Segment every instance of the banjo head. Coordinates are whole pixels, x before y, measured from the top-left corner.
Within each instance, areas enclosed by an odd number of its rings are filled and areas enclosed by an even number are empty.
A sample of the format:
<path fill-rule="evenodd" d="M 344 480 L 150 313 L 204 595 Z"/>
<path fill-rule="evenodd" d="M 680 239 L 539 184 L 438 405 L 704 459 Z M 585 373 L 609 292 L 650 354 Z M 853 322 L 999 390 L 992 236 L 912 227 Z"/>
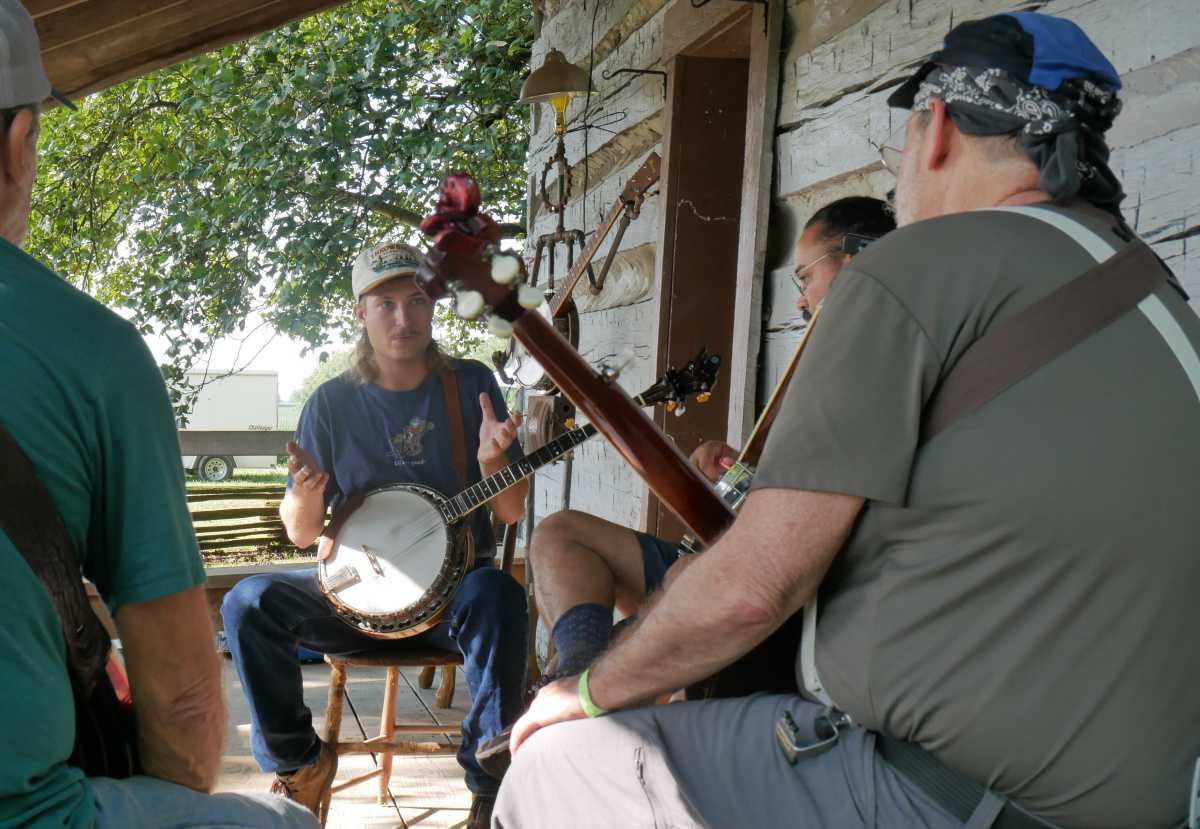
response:
<path fill-rule="evenodd" d="M 510 341 L 510 358 L 508 364 L 508 373 L 522 388 L 553 394 L 557 388 L 547 375 L 541 364 L 527 352 L 518 339 L 514 338 Z M 568 303 L 566 314 L 555 320 L 550 319 L 550 306 L 548 302 L 543 304 L 536 310 L 539 314 L 552 323 L 574 348 L 578 348 L 579 336 L 579 323 L 578 312 L 574 302 Z"/>
<path fill-rule="evenodd" d="M 426 487 L 402 485 L 371 491 L 334 531 L 331 554 L 318 565 L 318 581 L 323 592 L 344 619 L 364 633 L 380 638 L 403 638 L 421 633 L 436 624 L 473 561 L 469 530 L 456 537 L 455 528 L 447 526 L 439 509 L 442 497 Z"/>

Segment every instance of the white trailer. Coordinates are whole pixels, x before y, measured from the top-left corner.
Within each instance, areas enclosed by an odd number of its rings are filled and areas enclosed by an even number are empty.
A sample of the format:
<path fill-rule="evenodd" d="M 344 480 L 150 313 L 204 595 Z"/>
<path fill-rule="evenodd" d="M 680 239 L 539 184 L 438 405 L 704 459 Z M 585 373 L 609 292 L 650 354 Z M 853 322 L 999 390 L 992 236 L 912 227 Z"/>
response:
<path fill-rule="evenodd" d="M 278 373 L 274 371 L 242 371 L 230 374 L 224 371 L 189 372 L 188 378 L 190 383 L 201 388 L 184 431 L 192 430 L 215 431 L 252 431 L 276 429 L 278 420 Z M 205 455 L 182 457 L 184 467 L 202 480 L 221 481 L 231 478 L 235 467 L 248 468 L 268 468 L 275 464 L 277 456 L 246 456 Z"/>

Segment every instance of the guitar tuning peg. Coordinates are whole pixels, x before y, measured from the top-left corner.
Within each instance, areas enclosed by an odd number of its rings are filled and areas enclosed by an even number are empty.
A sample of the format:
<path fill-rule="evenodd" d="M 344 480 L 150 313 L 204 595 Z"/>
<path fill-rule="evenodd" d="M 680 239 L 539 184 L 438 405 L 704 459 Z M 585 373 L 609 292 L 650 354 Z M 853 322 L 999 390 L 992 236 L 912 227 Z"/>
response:
<path fill-rule="evenodd" d="M 485 305 L 484 298 L 480 292 L 473 290 L 460 290 L 455 293 L 455 307 L 459 316 L 468 320 L 475 320 L 483 313 Z"/>
<path fill-rule="evenodd" d="M 668 413 L 674 412 L 678 405 L 675 400 L 670 400 L 665 404 L 665 408 Z"/>
<path fill-rule="evenodd" d="M 673 413 L 677 417 L 682 416 L 687 410 L 685 405 L 681 403 L 675 408 Z"/>
<path fill-rule="evenodd" d="M 541 290 L 533 286 L 526 284 L 522 284 L 518 290 L 518 302 L 523 308 L 532 310 L 538 308 L 544 301 L 544 295 Z"/>
<path fill-rule="evenodd" d="M 493 314 L 488 317 L 487 324 L 490 333 L 497 337 L 504 339 L 510 338 L 513 333 L 513 327 L 512 323 L 503 318 Z"/>
<path fill-rule="evenodd" d="M 573 418 L 568 418 L 564 424 L 565 428 L 569 430 L 573 430 L 576 426 L 576 420 Z"/>
<path fill-rule="evenodd" d="M 711 398 L 711 392 L 703 392 L 695 396 L 696 402 L 700 404 L 707 403 Z"/>
<path fill-rule="evenodd" d="M 520 270 L 517 258 L 508 254 L 497 253 L 491 259 L 491 274 L 494 281 L 502 285 L 509 285 L 518 277 Z"/>

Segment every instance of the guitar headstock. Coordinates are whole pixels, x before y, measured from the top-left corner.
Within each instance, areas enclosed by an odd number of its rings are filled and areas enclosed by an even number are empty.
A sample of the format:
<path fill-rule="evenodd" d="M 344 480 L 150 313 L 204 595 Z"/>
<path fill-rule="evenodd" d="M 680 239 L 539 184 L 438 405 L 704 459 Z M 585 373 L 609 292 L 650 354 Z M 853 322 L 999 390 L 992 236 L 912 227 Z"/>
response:
<path fill-rule="evenodd" d="M 528 310 L 536 308 L 544 302 L 542 291 L 528 284 L 524 262 L 518 255 L 500 251 L 500 229 L 491 218 L 479 212 L 480 194 L 477 184 L 467 173 L 455 173 L 443 179 L 439 201 L 435 213 L 425 219 L 420 226 L 422 231 L 433 238 L 433 245 L 417 275 L 418 284 L 431 299 L 453 298 L 457 314 L 466 319 L 476 319 L 486 314 L 490 331 L 500 337 L 511 336 L 513 322 Z"/>
<path fill-rule="evenodd" d="M 722 360 L 719 355 L 709 353 L 706 349 L 702 348 L 698 354 L 681 369 L 669 368 L 662 377 L 637 398 L 647 406 L 666 404 L 667 411 L 682 415 L 686 409 L 687 399 L 694 397 L 698 403 L 707 402 L 715 385 Z"/>

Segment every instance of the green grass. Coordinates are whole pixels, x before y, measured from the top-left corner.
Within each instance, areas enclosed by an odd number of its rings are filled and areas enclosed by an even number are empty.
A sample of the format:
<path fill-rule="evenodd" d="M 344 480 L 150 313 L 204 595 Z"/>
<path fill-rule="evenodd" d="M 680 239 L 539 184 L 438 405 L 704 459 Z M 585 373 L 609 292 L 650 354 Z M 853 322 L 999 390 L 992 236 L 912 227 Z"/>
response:
<path fill-rule="evenodd" d="M 259 487 L 266 485 L 281 484 L 286 483 L 286 468 L 281 465 L 267 469 L 241 469 L 235 468 L 233 478 L 228 481 L 217 483 L 202 481 L 190 474 L 186 478 L 187 488 L 204 487 L 227 487 L 233 489 Z"/>

